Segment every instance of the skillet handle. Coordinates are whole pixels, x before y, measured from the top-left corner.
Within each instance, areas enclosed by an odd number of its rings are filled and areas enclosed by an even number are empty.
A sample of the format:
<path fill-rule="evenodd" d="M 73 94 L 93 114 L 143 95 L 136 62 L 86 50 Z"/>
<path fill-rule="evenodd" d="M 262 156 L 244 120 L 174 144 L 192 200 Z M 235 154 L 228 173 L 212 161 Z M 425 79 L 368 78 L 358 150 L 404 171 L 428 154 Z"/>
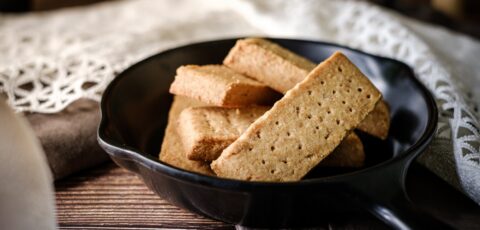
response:
<path fill-rule="evenodd" d="M 405 187 L 404 183 L 405 179 L 406 171 L 410 162 L 406 162 L 400 163 L 395 166 L 387 168 L 364 175 L 363 179 L 357 180 L 350 183 L 353 187 L 352 199 L 362 207 L 366 209 L 375 216 L 394 229 L 455 229 L 447 224 L 425 212 L 414 206 L 405 193 Z"/>
<path fill-rule="evenodd" d="M 371 213 L 384 222 L 392 227 L 396 229 L 455 229 L 447 224 L 423 211 L 415 207 L 407 197 L 403 193 L 398 195 L 398 197 L 393 198 L 391 202 L 380 204 L 383 202 L 373 202 L 368 209 Z"/>

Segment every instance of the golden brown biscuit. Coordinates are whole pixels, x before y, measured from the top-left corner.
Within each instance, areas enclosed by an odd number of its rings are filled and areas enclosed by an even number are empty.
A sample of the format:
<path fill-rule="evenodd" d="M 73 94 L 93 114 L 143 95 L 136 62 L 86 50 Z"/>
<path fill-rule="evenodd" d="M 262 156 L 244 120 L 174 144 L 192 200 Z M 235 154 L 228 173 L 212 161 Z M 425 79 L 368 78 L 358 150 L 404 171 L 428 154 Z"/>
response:
<path fill-rule="evenodd" d="M 267 111 L 269 107 L 250 106 L 252 107 L 239 108 L 231 109 L 215 107 L 198 107 L 185 109 L 180 115 L 178 122 L 178 132 L 184 146 L 188 159 L 194 160 L 209 161 L 215 160 L 227 146 L 233 142 L 259 117 Z"/>
<path fill-rule="evenodd" d="M 206 65 L 202 66 L 192 65 L 178 67 L 176 77 L 170 88 L 170 92 L 174 94 L 186 96 L 206 103 L 212 105 L 223 107 L 242 107 L 249 106 L 253 104 L 262 105 L 271 105 L 280 95 L 276 92 L 267 86 L 238 73 L 227 67 L 222 65 Z"/>
<path fill-rule="evenodd" d="M 192 107 L 182 111 L 178 120 L 177 130 L 184 146 L 188 158 L 192 160 L 209 161 L 215 160 L 227 146 L 234 142 L 255 120 L 269 110 L 269 107 L 256 107 L 231 109 L 215 107 Z M 363 144 L 356 134 L 352 132 L 340 144 L 320 165 L 330 167 L 363 167 L 365 156 L 363 149 Z"/>
<path fill-rule="evenodd" d="M 203 104 L 192 99 L 180 96 L 174 96 L 174 100 L 169 113 L 168 122 L 165 132 L 164 137 L 159 156 L 160 160 L 161 161 L 182 169 L 199 173 L 209 175 L 214 175 L 208 164 L 204 162 L 194 161 L 187 159 L 186 155 L 179 137 L 175 129 L 176 121 L 181 111 L 186 108 L 197 106 L 202 106 Z"/>
<path fill-rule="evenodd" d="M 390 124 L 390 113 L 389 108 L 386 102 L 382 100 L 380 100 L 375 107 L 373 111 L 369 114 L 367 116 L 359 125 L 357 129 L 383 140 L 387 138 L 389 130 Z"/>
<path fill-rule="evenodd" d="M 242 180 L 261 181 L 294 181 L 299 180 L 337 147 L 347 134 L 351 131 L 373 110 L 381 95 L 372 83 L 343 54 L 337 52 L 318 66 L 301 82 L 292 89 L 267 112 L 253 123 L 240 137 L 223 151 L 220 157 L 210 165 L 217 176 Z"/>
<path fill-rule="evenodd" d="M 307 75 L 316 65 L 310 61 L 272 42 L 259 38 L 247 38 L 238 40 L 222 63 L 227 66 L 238 72 L 242 73 L 259 81 L 282 93 L 285 93 L 292 88 L 299 82 L 303 80 Z"/>
<path fill-rule="evenodd" d="M 346 136 L 333 152 L 320 162 L 319 166 L 326 167 L 340 167 L 359 168 L 364 166 L 365 161 L 365 157 L 364 148 L 362 143 L 359 137 L 353 132 Z"/>
<path fill-rule="evenodd" d="M 304 79 L 307 75 L 316 65 L 308 60 L 299 56 L 288 50 L 274 43 L 264 39 L 258 38 L 239 39 L 236 44 L 230 51 L 228 55 L 224 60 L 225 65 L 235 70 L 261 82 L 282 93 L 286 92 L 292 88 L 298 83 Z M 381 100 L 379 104 L 369 116 L 359 125 L 358 129 L 381 139 L 385 139 L 388 134 L 390 118 L 388 108 L 385 101 Z"/>

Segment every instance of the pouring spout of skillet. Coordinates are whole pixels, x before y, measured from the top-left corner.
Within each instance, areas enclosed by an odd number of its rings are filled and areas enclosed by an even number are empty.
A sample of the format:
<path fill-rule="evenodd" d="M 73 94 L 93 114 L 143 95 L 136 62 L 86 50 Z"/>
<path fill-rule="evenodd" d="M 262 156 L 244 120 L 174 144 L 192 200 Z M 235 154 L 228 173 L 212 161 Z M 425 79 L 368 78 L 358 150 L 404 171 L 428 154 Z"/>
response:
<path fill-rule="evenodd" d="M 98 140 L 100 144 L 117 164 L 138 174 L 151 189 L 163 198 L 180 207 L 210 218 L 244 226 L 269 228 L 290 227 L 310 227 L 317 226 L 336 216 L 356 212 L 370 212 L 391 227 L 398 229 L 444 229 L 449 227 L 430 216 L 415 209 L 406 196 L 404 183 L 406 172 L 411 161 L 425 150 L 433 137 L 437 122 L 437 110 L 434 100 L 426 88 L 416 79 L 412 70 L 403 63 L 334 44 L 312 41 L 281 39 L 269 39 L 284 47 L 315 62 L 319 63 L 336 51 L 342 51 L 374 83 L 390 106 L 392 124 L 387 140 L 379 141 L 360 134 L 365 147 L 366 167 L 358 170 L 315 169 L 301 181 L 285 183 L 250 182 L 224 179 L 186 171 L 158 161 L 158 155 L 172 99 L 168 91 L 177 67 L 188 64 L 220 64 L 237 39 L 227 39 L 189 45 L 165 51 L 144 60 L 128 68 L 110 83 L 103 95 L 101 104 L 102 118 L 98 133 Z"/>

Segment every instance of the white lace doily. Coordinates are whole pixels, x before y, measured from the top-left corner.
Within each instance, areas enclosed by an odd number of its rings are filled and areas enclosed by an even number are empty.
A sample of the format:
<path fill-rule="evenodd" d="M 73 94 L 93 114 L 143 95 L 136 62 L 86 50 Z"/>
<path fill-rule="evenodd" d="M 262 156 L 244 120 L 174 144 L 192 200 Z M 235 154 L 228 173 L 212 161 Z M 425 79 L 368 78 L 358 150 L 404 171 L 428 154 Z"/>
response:
<path fill-rule="evenodd" d="M 60 111 L 73 101 L 82 98 L 98 99 L 108 83 L 116 74 L 135 62 L 167 48 L 197 41 L 228 37 L 258 35 L 302 38 L 328 41 L 345 45 L 372 53 L 397 59 L 407 63 L 412 66 L 420 80 L 433 92 L 440 109 L 440 119 L 438 132 L 432 149 L 420 159 L 430 169 L 480 203 L 480 144 L 478 102 L 471 99 L 480 98 L 479 90 L 471 91 L 480 85 L 480 68 L 475 63 L 480 55 L 480 44 L 472 39 L 407 19 L 368 3 L 355 1 L 277 1 L 226 1 L 216 0 L 148 1 L 133 1 L 109 2 L 86 7 L 69 9 L 48 13 L 37 13 L 22 15 L 0 15 L 0 91 L 7 94 L 9 103 L 18 111 L 49 113 Z"/>

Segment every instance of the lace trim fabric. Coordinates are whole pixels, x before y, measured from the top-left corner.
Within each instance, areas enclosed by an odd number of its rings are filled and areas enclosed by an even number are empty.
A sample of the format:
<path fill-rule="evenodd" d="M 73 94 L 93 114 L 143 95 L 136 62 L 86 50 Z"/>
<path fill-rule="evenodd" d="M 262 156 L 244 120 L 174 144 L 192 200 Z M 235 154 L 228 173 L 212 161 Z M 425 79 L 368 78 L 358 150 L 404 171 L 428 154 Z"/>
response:
<path fill-rule="evenodd" d="M 447 153 L 453 155 L 455 165 L 451 165 L 460 179 L 460 188 L 480 204 L 480 128 L 478 111 L 471 92 L 461 83 L 467 78 L 480 78 L 478 72 L 463 68 L 454 68 L 406 25 L 401 17 L 368 3 L 355 1 L 254 1 L 195 1 L 183 0 L 162 2 L 148 1 L 130 1 L 98 4 L 90 7 L 68 9 L 50 13 L 38 13 L 19 16 L 0 14 L 0 91 L 7 95 L 9 103 L 18 111 L 49 113 L 58 112 L 79 98 L 89 98 L 98 101 L 107 84 L 120 72 L 133 63 L 167 48 L 196 41 L 227 37 L 253 35 L 303 38 L 335 42 L 372 53 L 400 60 L 412 66 L 417 76 L 435 96 L 440 112 L 439 127 L 435 139 L 446 141 Z"/>
<path fill-rule="evenodd" d="M 230 36 L 240 36 L 239 32 L 256 33 L 242 22 L 241 18 L 232 17 L 219 11 L 215 4 L 202 4 L 196 1 L 163 2 L 159 5 L 154 1 L 127 2 L 99 4 L 92 7 L 65 9 L 57 12 L 29 14 L 20 16 L 8 15 L 0 15 L 0 67 L 0 91 L 7 94 L 9 103 L 18 111 L 49 113 L 59 112 L 72 102 L 80 98 L 87 98 L 99 101 L 103 91 L 114 76 L 132 64 L 162 50 L 191 42 Z M 235 29 L 225 23 L 237 20 Z M 223 28 L 215 33 L 209 32 L 216 28 Z M 173 15 L 171 10 L 180 8 Z M 202 22 L 211 22 L 205 26 Z"/>

